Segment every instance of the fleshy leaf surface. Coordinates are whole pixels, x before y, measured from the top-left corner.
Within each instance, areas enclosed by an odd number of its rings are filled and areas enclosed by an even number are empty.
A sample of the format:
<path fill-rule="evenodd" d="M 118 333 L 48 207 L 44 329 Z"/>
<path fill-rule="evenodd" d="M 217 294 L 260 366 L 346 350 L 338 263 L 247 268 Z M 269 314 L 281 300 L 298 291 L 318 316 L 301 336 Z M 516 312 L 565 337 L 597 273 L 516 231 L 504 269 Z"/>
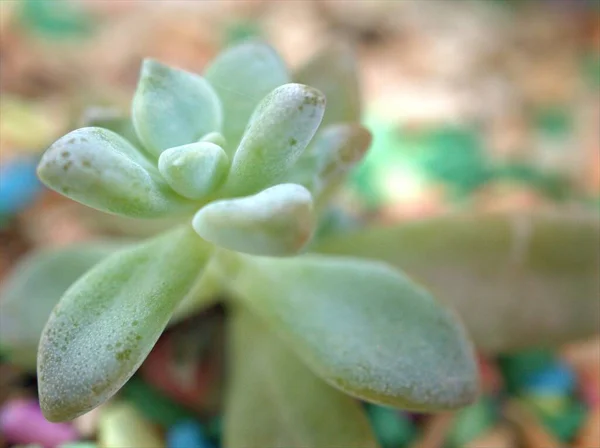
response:
<path fill-rule="evenodd" d="M 115 251 L 122 245 L 114 242 L 93 242 L 57 249 L 48 249 L 28 255 L 17 264 L 7 278 L 3 279 L 0 297 L 0 344 L 7 353 L 11 362 L 28 370 L 35 371 L 38 346 L 43 329 L 54 307 L 68 288 L 72 284 L 87 271 L 104 258 Z"/>
<path fill-rule="evenodd" d="M 221 104 L 216 92 L 205 79 L 195 74 L 178 69 L 169 67 L 151 59 L 146 59 L 143 64 L 137 89 L 132 104 L 132 118 L 138 137 L 150 153 L 157 157 L 166 149 L 195 142 L 208 133 L 220 131 L 222 123 L 222 111 Z"/>
<path fill-rule="evenodd" d="M 284 256 L 297 253 L 311 239 L 316 223 L 311 193 L 302 186 L 295 184 L 281 184 L 269 188 L 255 195 L 241 198 L 220 200 L 210 203 L 198 211 L 193 220 L 193 228 L 204 239 L 227 249 L 258 255 Z"/>
<path fill-rule="evenodd" d="M 258 42 L 248 42 L 233 47 L 221 53 L 206 70 L 204 75 L 218 94 L 223 106 L 223 134 L 228 143 L 227 148 L 228 155 L 232 156 L 240 141 L 253 111 L 262 99 L 274 89 L 289 82 L 289 76 L 284 63 L 274 49 L 266 44 Z"/>
<path fill-rule="evenodd" d="M 529 213 L 518 216 L 502 213 L 453 215 L 419 221 L 386 228 L 372 228 L 355 231 L 324 241 L 314 250 L 333 255 L 356 256 L 382 260 L 404 270 L 432 290 L 441 301 L 457 310 L 478 348 L 491 353 L 504 352 L 538 346 L 551 346 L 597 334 L 600 322 L 600 219 L 592 214 L 568 214 Z"/>
<path fill-rule="evenodd" d="M 371 144 L 371 134 L 367 129 L 358 124 L 340 124 L 329 126 L 319 132 L 312 143 L 302 155 L 292 170 L 292 179 L 308 188 L 315 196 L 319 195 L 336 187 L 355 164 L 359 162 Z"/>
<path fill-rule="evenodd" d="M 283 338 L 287 341 L 313 370 L 331 384 L 350 394 L 372 402 L 420 411 L 449 409 L 472 403 L 478 392 L 478 376 L 472 348 L 462 327 L 453 314 L 436 302 L 430 295 L 399 272 L 382 263 L 356 259 L 308 255 L 287 259 L 253 257 L 229 253 L 230 261 L 239 260 L 238 270 L 233 280 L 232 291 L 259 315 Z"/>
<path fill-rule="evenodd" d="M 51 421 L 70 420 L 94 408 L 112 396 L 133 374 L 147 355 L 164 329 L 176 307 L 196 283 L 210 255 L 211 248 L 186 225 L 138 246 L 115 253 L 101 262 L 82 277 L 67 291 L 53 311 L 41 337 L 38 358 L 38 384 L 41 408 L 46 418 Z"/>
<path fill-rule="evenodd" d="M 159 170 L 171 188 L 186 198 L 199 200 L 206 197 L 217 189 L 226 178 L 229 166 L 229 160 L 227 155 L 221 147 L 213 143 L 207 142 L 197 142 L 190 144 L 167 149 L 160 155 L 158 163 Z"/>
<path fill-rule="evenodd" d="M 318 53 L 312 58 L 294 74 L 294 81 L 315 87 L 321 91 L 326 97 L 328 106 L 323 119 L 323 126 L 345 122 L 360 122 L 361 116 L 361 102 L 357 66 L 352 49 L 348 45 L 338 42 L 328 46 Z"/>
<path fill-rule="evenodd" d="M 241 306 L 235 312 L 230 323 L 232 376 L 226 405 L 224 445 L 230 448 L 261 447 L 281 447 L 294 448 L 315 447 L 374 448 L 378 446 L 365 413 L 358 401 L 330 386 L 317 376 L 273 333 L 259 319 Z"/>
<path fill-rule="evenodd" d="M 224 189 L 227 195 L 232 196 L 255 193 L 261 189 L 268 187 L 281 180 L 281 178 L 298 159 L 314 135 L 321 121 L 325 107 L 325 100 L 322 94 L 317 90 L 301 84 L 286 84 L 276 89 L 266 96 L 256 108 L 232 161 L 231 170 Z"/>
<path fill-rule="evenodd" d="M 112 131 L 101 128 L 81 128 L 66 135 L 51 145 L 41 158 L 37 171 L 39 178 L 49 187 L 80 203 L 105 212 L 139 218 L 153 218 L 188 210 L 194 204 L 174 193 L 160 176 L 157 169 L 127 141 Z"/>
<path fill-rule="evenodd" d="M 92 107 L 85 110 L 81 122 L 81 127 L 98 127 L 110 130 L 120 135 L 137 148 L 143 148 L 142 144 L 139 140 L 131 119 L 129 116 L 125 116 L 113 108 L 97 107 Z"/>

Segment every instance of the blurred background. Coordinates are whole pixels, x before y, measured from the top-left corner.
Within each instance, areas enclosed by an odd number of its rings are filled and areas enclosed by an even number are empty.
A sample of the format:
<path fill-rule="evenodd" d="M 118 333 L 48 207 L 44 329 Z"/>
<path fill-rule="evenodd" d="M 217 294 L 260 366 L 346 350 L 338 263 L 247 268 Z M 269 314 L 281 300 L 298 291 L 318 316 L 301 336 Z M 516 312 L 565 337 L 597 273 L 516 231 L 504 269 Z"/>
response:
<path fill-rule="evenodd" d="M 492 0 L 284 1 L 238 0 L 234 1 L 0 0 L 0 283 L 22 256 L 35 249 L 60 246 L 107 235 L 138 237 L 151 234 L 166 224 L 109 218 L 44 189 L 34 176 L 38 158 L 55 139 L 78 127 L 91 106 L 108 106 L 127 113 L 143 57 L 149 57 L 197 73 L 223 48 L 246 39 L 263 38 L 275 47 L 293 69 L 332 41 L 348 41 L 356 51 L 363 91 L 364 121 L 375 137 L 365 161 L 356 168 L 337 199 L 339 206 L 355 217 L 386 225 L 459 211 L 522 211 L 557 209 L 563 213 L 600 212 L 600 3 L 596 0 Z M 485 397 L 476 405 L 456 414 L 426 417 L 370 406 L 369 412 L 383 447 L 553 447 L 565 443 L 584 448 L 600 447 L 599 412 L 600 344 L 595 340 L 554 350 L 521 352 L 506 358 L 481 357 Z M 164 434 L 181 422 L 194 422 L 203 434 L 203 447 L 219 447 L 218 370 L 212 342 L 219 339 L 223 311 L 217 308 L 197 318 L 206 321 L 200 336 L 197 322 L 185 322 L 168 332 L 123 394 L 141 414 L 141 422 Z M 39 440 L 27 439 L 27 424 L 40 417 L 35 405 L 35 377 L 3 359 L 0 368 L 0 399 L 4 417 L 0 419 L 0 447 L 37 442 L 44 446 L 60 446 L 51 440 L 94 440 L 97 434 L 97 412 L 72 425 L 43 425 Z M 174 348 L 199 340 L 210 341 L 184 360 L 192 378 L 189 389 L 176 388 L 177 379 L 161 366 L 179 362 Z M 540 381 L 549 388 L 542 406 L 523 407 L 522 398 L 531 399 L 531 381 Z"/>

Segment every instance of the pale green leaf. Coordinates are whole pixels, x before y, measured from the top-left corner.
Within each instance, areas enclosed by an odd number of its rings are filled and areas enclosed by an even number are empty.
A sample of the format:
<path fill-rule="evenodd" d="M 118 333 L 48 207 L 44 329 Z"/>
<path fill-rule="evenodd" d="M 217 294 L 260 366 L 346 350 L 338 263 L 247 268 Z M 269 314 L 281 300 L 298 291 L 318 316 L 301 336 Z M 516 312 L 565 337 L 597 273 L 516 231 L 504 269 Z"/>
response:
<path fill-rule="evenodd" d="M 233 158 L 230 173 L 224 188 L 226 194 L 231 196 L 255 193 L 261 189 L 268 187 L 281 180 L 282 176 L 294 165 L 314 135 L 321 121 L 325 107 L 325 100 L 320 92 L 310 87 L 298 84 L 286 84 L 276 89 L 263 99 L 253 114 L 238 148 Z"/>
<path fill-rule="evenodd" d="M 137 89 L 132 104 L 132 118 L 138 137 L 150 153 L 157 157 L 167 148 L 193 143 L 210 132 L 220 131 L 222 123 L 222 111 L 220 101 L 216 93 L 208 82 L 198 75 L 164 65 L 151 59 L 146 59 L 143 64 Z"/>
<path fill-rule="evenodd" d="M 404 270 L 429 288 L 439 299 L 457 310 L 478 347 L 489 352 L 501 352 L 537 346 L 550 346 L 596 334 L 600 325 L 600 223 L 597 215 L 565 213 L 557 214 L 528 213 L 520 216 L 501 214 L 450 215 L 386 228 L 372 228 L 351 232 L 323 242 L 316 250 L 323 253 L 364 257 L 385 261 Z"/>
<path fill-rule="evenodd" d="M 240 141 L 252 113 L 261 100 L 274 89 L 289 82 L 289 77 L 284 63 L 274 49 L 266 44 L 257 42 L 248 42 L 233 47 L 221 53 L 206 70 L 204 74 L 206 78 L 218 94 L 222 102 L 224 119 L 223 128 L 223 134 L 228 143 L 227 152 L 232 155 Z"/>
<path fill-rule="evenodd" d="M 128 142 L 114 132 L 100 128 L 82 128 L 68 134 L 56 141 L 43 155 L 37 169 L 38 176 L 49 187 L 80 203 L 105 212 L 140 218 L 153 218 L 186 211 L 193 207 L 193 203 L 175 194 L 163 180 L 155 167 Z"/>
<path fill-rule="evenodd" d="M 198 211 L 193 220 L 193 227 L 202 238 L 227 249 L 259 255 L 283 256 L 297 253 L 311 239 L 316 223 L 311 193 L 303 187 L 295 184 L 280 184 L 265 190 L 255 195 L 241 198 L 221 200 L 210 203 Z"/>
<path fill-rule="evenodd" d="M 408 409 L 425 411 L 455 408 L 471 403 L 476 397 L 478 389 L 477 370 L 471 346 L 462 327 L 451 313 L 436 302 L 430 295 L 399 272 L 384 264 L 364 260 L 307 255 L 288 259 L 261 258 L 228 253 L 239 265 L 231 286 L 234 293 L 263 318 L 288 342 L 314 371 L 331 384 L 350 394 L 369 401 Z"/>
<path fill-rule="evenodd" d="M 82 127 L 98 127 L 110 130 L 120 135 L 137 148 L 143 148 L 142 144 L 139 140 L 132 122 L 130 116 L 125 116 L 113 108 L 97 107 L 92 107 L 85 110 L 80 125 Z"/>
<path fill-rule="evenodd" d="M 276 335 L 269 331 L 259 319 L 241 307 L 234 314 L 230 323 L 231 337 L 231 375 L 225 414 L 224 446 L 231 448 L 259 447 L 264 448 L 304 448 L 308 447 L 329 448 L 337 447 L 352 448 L 373 448 L 378 446 L 365 413 L 358 401 L 331 387 L 309 370 L 304 364 Z"/>
<path fill-rule="evenodd" d="M 184 226 L 135 247 L 117 252 L 99 263 L 70 287 L 53 311 L 41 337 L 38 358 L 38 383 L 41 409 L 49 421 L 70 420 L 94 408 L 112 396 L 133 374 L 150 351 L 167 324 L 174 310 L 198 280 L 210 255 L 211 248 L 188 227 Z"/>
<path fill-rule="evenodd" d="M 340 124 L 329 126 L 318 133 L 313 142 L 302 155 L 297 163 L 292 169 L 291 180 L 306 186 L 316 197 L 337 187 L 344 177 L 356 163 L 360 161 L 371 144 L 371 134 L 367 129 L 358 124 Z"/>
<path fill-rule="evenodd" d="M 12 363 L 29 370 L 35 371 L 37 351 L 41 333 L 52 310 L 69 286 L 93 266 L 122 245 L 114 242 L 90 242 L 58 249 L 48 249 L 33 253 L 23 258 L 3 280 L 0 295 L 0 344 L 7 353 Z"/>
<path fill-rule="evenodd" d="M 164 151 L 160 156 L 158 163 L 159 170 L 171 188 L 186 198 L 198 200 L 205 198 L 216 190 L 226 178 L 229 167 L 229 160 L 227 155 L 221 147 L 213 143 L 207 142 L 198 142 L 171 148 Z"/>
<path fill-rule="evenodd" d="M 327 100 L 327 108 L 323 120 L 323 125 L 345 122 L 360 122 L 361 102 L 357 66 L 352 49 L 344 43 L 336 42 L 328 46 L 318 53 L 295 73 L 294 81 L 317 88 L 324 94 Z"/>

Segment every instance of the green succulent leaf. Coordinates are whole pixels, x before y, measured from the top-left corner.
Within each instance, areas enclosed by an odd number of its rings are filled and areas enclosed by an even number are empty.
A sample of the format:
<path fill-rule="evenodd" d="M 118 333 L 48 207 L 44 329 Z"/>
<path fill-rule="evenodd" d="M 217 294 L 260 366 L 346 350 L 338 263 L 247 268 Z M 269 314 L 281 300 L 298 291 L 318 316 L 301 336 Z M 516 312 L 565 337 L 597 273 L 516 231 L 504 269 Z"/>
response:
<path fill-rule="evenodd" d="M 46 249 L 24 257 L 14 268 L 7 278 L 3 279 L 0 295 L 0 344 L 9 357 L 11 362 L 25 369 L 35 371 L 38 346 L 42 331 L 52 310 L 69 286 L 88 270 L 104 258 L 115 251 L 121 244 L 113 242 L 95 242 L 91 243 L 81 243 L 77 245 L 59 249 Z"/>
<path fill-rule="evenodd" d="M 261 189 L 268 187 L 281 180 L 298 159 L 314 135 L 321 121 L 325 107 L 325 99 L 320 92 L 310 87 L 298 84 L 286 84 L 276 89 L 263 99 L 253 114 L 238 148 L 233 158 L 230 173 L 224 188 L 226 194 L 232 196 L 255 193 Z"/>
<path fill-rule="evenodd" d="M 279 340 L 277 335 L 271 333 L 257 317 L 240 307 L 230 321 L 231 339 L 232 377 L 226 405 L 224 445 L 230 448 L 260 447 L 265 448 L 283 447 L 290 448 L 318 447 L 371 448 L 378 446 L 365 413 L 357 401 L 333 388 L 312 373 L 296 355 Z"/>
<path fill-rule="evenodd" d="M 280 184 L 248 197 L 215 201 L 200 209 L 193 219 L 193 228 L 204 239 L 227 249 L 258 255 L 282 256 L 295 254 L 306 245 L 313 233 L 316 223 L 311 193 L 303 187 L 295 184 Z"/>
<path fill-rule="evenodd" d="M 179 69 L 172 68 L 150 59 L 146 59 L 143 64 L 137 89 L 132 104 L 132 118 L 138 137 L 150 153 L 157 157 L 166 149 L 195 142 L 208 133 L 220 131 L 222 124 L 222 108 L 217 94 L 206 80 L 199 76 Z"/>
<path fill-rule="evenodd" d="M 316 197 L 338 186 L 345 176 L 355 164 L 361 160 L 371 144 L 371 134 L 367 129 L 358 124 L 340 124 L 329 126 L 317 134 L 314 141 L 302 155 L 297 163 L 292 169 L 292 179 L 308 188 Z"/>
<path fill-rule="evenodd" d="M 112 396 L 133 374 L 147 355 L 166 326 L 175 308 L 195 285 L 210 255 L 210 246 L 197 236 L 190 227 L 184 226 L 137 246 L 113 254 L 94 267 L 69 288 L 53 311 L 41 337 L 38 356 L 38 386 L 42 411 L 49 422 L 70 420 L 94 408 Z"/>
<path fill-rule="evenodd" d="M 560 215 L 533 213 L 517 216 L 495 213 L 491 214 L 452 215 L 384 228 L 373 228 L 354 231 L 325 241 L 314 250 L 328 254 L 365 257 L 384 261 L 404 270 L 428 287 L 442 301 L 456 309 L 478 348 L 491 353 L 503 352 L 537 346 L 550 346 L 597 334 L 600 323 L 600 223 L 597 214 Z"/>
<path fill-rule="evenodd" d="M 39 178 L 49 187 L 80 203 L 102 211 L 131 217 L 152 218 L 190 210 L 192 203 L 175 194 L 162 179 L 156 168 L 127 141 L 113 132 L 102 128 L 82 128 L 67 134 L 51 145 L 42 157 L 37 170 Z"/>
<path fill-rule="evenodd" d="M 448 310 L 439 305 L 430 295 L 399 272 L 381 263 L 356 259 L 308 255 L 287 259 L 260 258 L 229 253 L 239 264 L 232 287 L 233 293 L 270 324 L 273 329 L 290 344 L 312 369 L 329 383 L 350 394 L 369 401 L 408 409 L 425 411 L 455 408 L 471 403 L 478 393 L 477 370 L 471 346 L 462 327 Z"/>
<path fill-rule="evenodd" d="M 207 142 L 198 142 L 167 149 L 160 156 L 158 163 L 159 171 L 173 190 L 185 197 L 197 200 L 205 198 L 216 190 L 223 182 L 227 175 L 229 167 L 229 160 L 227 155 L 221 147 L 213 143 Z"/>
<path fill-rule="evenodd" d="M 273 48 L 266 44 L 258 42 L 248 42 L 230 48 L 219 55 L 203 74 L 218 94 L 222 102 L 224 119 L 223 128 L 223 134 L 228 143 L 227 152 L 232 156 L 240 141 L 252 113 L 261 100 L 274 89 L 290 81 L 285 64 Z"/>
<path fill-rule="evenodd" d="M 326 97 L 328 106 L 323 119 L 324 126 L 336 123 L 347 122 L 359 122 L 361 118 L 361 102 L 356 63 L 352 49 L 348 45 L 341 43 L 333 43 L 317 54 L 311 59 L 294 74 L 294 81 L 315 87 L 321 91 Z"/>

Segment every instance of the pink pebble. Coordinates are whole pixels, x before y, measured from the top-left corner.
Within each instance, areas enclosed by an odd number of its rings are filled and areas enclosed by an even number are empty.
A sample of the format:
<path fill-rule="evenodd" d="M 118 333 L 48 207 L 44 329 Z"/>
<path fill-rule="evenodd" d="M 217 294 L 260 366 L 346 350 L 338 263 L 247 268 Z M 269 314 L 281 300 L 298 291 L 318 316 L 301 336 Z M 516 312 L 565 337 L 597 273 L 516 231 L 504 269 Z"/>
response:
<path fill-rule="evenodd" d="M 7 401 L 0 411 L 0 431 L 8 442 L 20 444 L 40 444 L 46 448 L 55 448 L 65 443 L 74 441 L 78 439 L 78 435 L 76 431 L 70 424 L 64 423 L 50 423 L 44 417 L 36 400 L 18 399 Z"/>

